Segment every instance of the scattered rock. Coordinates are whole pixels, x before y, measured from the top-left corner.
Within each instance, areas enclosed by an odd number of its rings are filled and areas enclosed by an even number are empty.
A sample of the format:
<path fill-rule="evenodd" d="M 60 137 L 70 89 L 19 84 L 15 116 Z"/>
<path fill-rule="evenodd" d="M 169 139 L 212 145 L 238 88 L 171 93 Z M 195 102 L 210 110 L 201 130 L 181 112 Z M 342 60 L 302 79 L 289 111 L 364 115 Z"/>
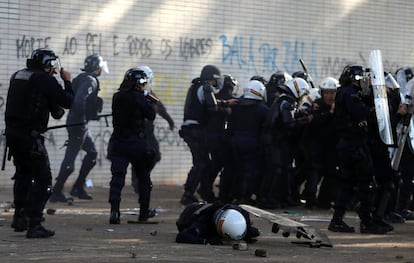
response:
<path fill-rule="evenodd" d="M 255 256 L 260 257 L 267 257 L 267 251 L 264 249 L 256 249 L 255 252 Z"/>

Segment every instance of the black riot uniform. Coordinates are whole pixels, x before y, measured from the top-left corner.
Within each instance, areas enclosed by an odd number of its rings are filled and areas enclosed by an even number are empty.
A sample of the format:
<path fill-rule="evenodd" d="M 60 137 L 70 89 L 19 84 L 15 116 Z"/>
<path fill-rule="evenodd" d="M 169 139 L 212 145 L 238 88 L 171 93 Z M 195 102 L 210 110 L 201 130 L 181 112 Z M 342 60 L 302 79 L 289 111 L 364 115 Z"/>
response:
<path fill-rule="evenodd" d="M 331 105 L 329 105 L 321 98 L 314 101 L 314 105 L 318 105 L 313 110 L 313 119 L 308 128 L 309 136 L 309 152 L 311 159 L 311 170 L 310 175 L 311 179 L 308 178 L 308 183 L 313 191 L 307 194 L 307 204 L 316 196 L 317 186 L 320 180 L 323 179 L 319 190 L 317 202 L 316 202 L 319 207 L 326 208 L 330 208 L 335 199 L 338 182 L 337 163 L 338 165 L 335 147 L 337 140 L 334 122 L 334 115 L 331 111 Z"/>
<path fill-rule="evenodd" d="M 231 202 L 232 200 L 231 188 L 232 184 L 232 169 L 230 168 L 232 160 L 230 136 L 228 134 L 227 125 L 229 114 L 227 111 L 217 111 L 212 112 L 206 125 L 206 135 L 207 145 L 211 160 L 209 172 L 200 182 L 199 194 L 206 202 L 214 202 L 217 198 L 213 191 L 213 183 L 218 175 L 220 176 L 219 195 L 219 199 L 223 202 Z M 237 81 L 231 75 L 223 75 L 223 87 L 215 96 L 218 101 L 225 101 L 233 98 L 233 90 L 237 85 Z"/>
<path fill-rule="evenodd" d="M 361 220 L 360 227 L 360 232 L 365 233 L 382 234 L 386 233 L 385 229 L 378 225 L 372 220 L 373 198 L 375 183 L 374 175 L 375 175 L 372 158 L 368 142 L 369 135 L 368 130 L 368 120 L 374 113 L 373 108 L 371 107 L 362 100 L 361 89 L 364 82 L 364 70 L 361 66 L 355 65 L 344 67 L 344 70 L 339 80 L 341 85 L 337 92 L 335 99 L 335 110 L 336 126 L 338 134 L 338 142 L 336 146 L 340 171 L 340 179 L 341 181 L 334 207 L 334 213 L 328 229 L 335 232 L 355 232 L 354 228 L 347 225 L 343 220 L 347 205 L 354 193 L 354 187 L 357 187 L 357 197 L 360 202 L 359 215 Z"/>
<path fill-rule="evenodd" d="M 28 230 L 26 236 L 30 238 L 41 238 L 53 236 L 55 231 L 45 229 L 40 225 L 43 219 L 42 212 L 51 192 L 52 179 L 49 160 L 42 133 L 46 132 L 50 113 L 55 120 L 61 118 L 64 113 L 62 108 L 70 108 L 73 100 L 73 92 L 71 85 L 69 72 L 62 70 L 61 75 L 64 80 L 65 90 L 53 76 L 59 62 L 53 51 L 45 49 L 36 49 L 27 61 L 28 68 L 18 71 L 11 76 L 10 85 L 8 93 L 5 115 L 7 144 L 10 150 L 16 170 L 14 177 L 14 197 L 15 211 L 12 226 L 16 231 Z M 28 225 L 26 216 L 29 220 Z"/>
<path fill-rule="evenodd" d="M 244 203 L 250 203 L 252 194 L 256 194 L 258 186 L 260 168 L 262 157 L 260 147 L 260 139 L 264 123 L 269 109 L 265 101 L 265 86 L 260 82 L 256 80 L 251 80 L 244 89 L 243 97 L 239 101 L 237 105 L 233 106 L 232 113 L 229 118 L 228 127 L 231 140 L 233 163 L 233 173 L 234 177 L 232 179 L 235 202 Z"/>
<path fill-rule="evenodd" d="M 260 233 L 258 229 L 252 226 L 249 213 L 237 205 L 225 204 L 218 202 L 204 204 L 202 203 L 193 203 L 187 206 L 181 213 L 176 223 L 177 228 L 179 232 L 176 237 L 176 242 L 179 243 L 200 244 L 221 245 L 223 244 L 223 236 L 218 233 L 217 228 L 217 217 L 219 217 L 221 212 L 231 209 L 240 212 L 245 219 L 246 225 L 246 234 L 242 239 L 249 243 L 256 241 L 254 238 L 260 235 Z"/>
<path fill-rule="evenodd" d="M 309 123 L 307 116 L 300 116 L 293 114 L 297 109 L 297 102 L 308 90 L 308 85 L 304 79 L 295 78 L 289 81 L 288 85 L 282 85 L 281 90 L 282 94 L 274 100 L 267 117 L 266 126 L 267 131 L 262 141 L 267 161 L 258 196 L 258 202 L 260 207 L 267 208 L 274 208 L 285 207 L 295 205 L 292 199 L 292 165 L 294 157 L 294 145 L 298 137 L 298 131 L 302 129 Z"/>
<path fill-rule="evenodd" d="M 138 182 L 138 189 L 140 209 L 139 221 L 147 221 L 150 217 L 154 216 L 149 209 L 152 185 L 149 170 L 153 162 L 154 154 L 152 151 L 148 151 L 148 145 L 145 136 L 145 119 L 154 120 L 155 116 L 155 112 L 152 103 L 144 94 L 144 89 L 148 79 L 142 70 L 134 69 L 130 69 L 126 73 L 118 92 L 113 95 L 112 107 L 113 117 L 113 132 L 110 139 L 108 147 L 108 157 L 111 161 L 111 168 L 112 178 L 110 182 L 109 201 L 111 207 L 110 224 L 120 224 L 120 213 L 119 209 L 121 200 L 121 193 L 125 183 L 125 177 L 127 172 L 127 168 L 130 162 L 135 170 Z"/>
<path fill-rule="evenodd" d="M 154 131 L 155 127 L 154 122 L 147 119 L 145 119 L 145 133 L 148 146 L 154 153 L 153 163 L 150 166 L 150 173 L 155 166 L 161 159 L 161 154 L 158 140 L 155 136 Z M 167 111 L 166 106 L 165 108 L 164 104 L 160 101 L 153 103 L 153 105 L 155 112 L 168 122 L 170 130 L 173 130 L 175 125 L 173 120 Z M 138 183 L 134 168 L 132 167 L 131 182 L 134 189 L 135 193 L 138 193 Z M 156 94 L 151 90 L 151 94 L 156 97 Z"/>
<path fill-rule="evenodd" d="M 209 173 L 210 163 L 209 153 L 206 141 L 206 125 L 210 116 L 210 112 L 221 111 L 225 111 L 226 109 L 218 105 L 213 92 L 219 89 L 220 71 L 216 66 L 210 65 L 205 65 L 202 70 L 199 78 L 194 79 L 187 93 L 184 109 L 184 114 L 183 123 L 179 132 L 180 135 L 187 144 L 191 151 L 193 164 L 188 174 L 184 187 L 184 192 L 180 202 L 184 205 L 199 201 L 194 194 L 201 180 Z M 201 189 L 201 192 L 207 192 L 208 190 Z"/>
<path fill-rule="evenodd" d="M 66 149 L 64 158 L 61 164 L 60 170 L 56 180 L 50 202 L 66 202 L 67 200 L 65 196 L 62 192 L 65 183 L 67 179 L 73 172 L 75 168 L 75 161 L 80 149 L 84 150 L 86 154 L 83 158 L 78 177 L 73 186 L 70 194 L 81 199 L 93 199 L 85 190 L 84 186 L 86 178 L 96 163 L 97 153 L 96 147 L 90 130 L 86 124 L 91 120 L 98 120 L 98 114 L 102 109 L 102 100 L 98 95 L 100 89 L 98 77 L 101 73 L 103 65 L 106 65 L 101 56 L 94 54 L 85 58 L 83 73 L 73 79 L 73 88 L 75 92 L 75 96 L 72 109 L 69 111 L 66 122 L 68 125 L 75 124 L 81 124 L 67 127 L 68 133 L 68 139 L 66 143 Z"/>

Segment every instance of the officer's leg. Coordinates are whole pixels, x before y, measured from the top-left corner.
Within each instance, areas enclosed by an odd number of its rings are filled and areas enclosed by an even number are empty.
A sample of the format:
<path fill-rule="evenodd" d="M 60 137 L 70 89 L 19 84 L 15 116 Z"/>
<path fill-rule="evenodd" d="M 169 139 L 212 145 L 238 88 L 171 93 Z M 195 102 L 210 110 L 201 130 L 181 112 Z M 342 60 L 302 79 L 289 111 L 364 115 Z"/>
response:
<path fill-rule="evenodd" d="M 17 155 L 13 155 L 14 164 L 16 167 L 16 172 L 13 178 L 14 180 L 14 189 L 13 187 L 14 195 L 14 202 L 15 210 L 11 227 L 17 232 L 26 231 L 28 222 L 27 217 L 30 212 L 31 205 L 29 200 L 31 199 L 30 195 L 30 191 L 32 182 L 31 173 L 31 169 L 30 165 L 29 158 L 22 158 Z"/>
<path fill-rule="evenodd" d="M 401 170 L 401 180 L 399 198 L 397 198 L 398 202 L 396 205 L 396 212 L 402 216 L 406 220 L 414 220 L 414 213 L 409 210 L 409 206 L 414 189 L 413 185 L 414 173 L 414 157 L 411 153 L 407 153 L 408 157 L 400 164 Z"/>
<path fill-rule="evenodd" d="M 182 136 L 185 141 L 188 145 L 190 149 L 192 155 L 193 165 L 188 174 L 187 179 L 184 186 L 185 191 L 180 201 L 182 205 L 187 205 L 193 202 L 198 202 L 197 198 L 194 197 L 194 193 L 198 186 L 204 171 L 202 170 L 207 168 L 209 158 L 207 149 L 204 140 L 204 135 L 201 129 L 197 127 L 192 127 L 190 128 L 182 128 L 183 130 Z"/>
<path fill-rule="evenodd" d="M 31 212 L 30 210 L 28 229 L 26 235 L 29 238 L 46 238 L 54 235 L 56 233 L 52 230 L 49 230 L 40 225 L 43 220 L 43 211 L 46 203 L 50 196 L 52 187 L 52 177 L 50 168 L 50 164 L 46 149 L 43 144 L 43 139 L 38 137 L 37 141 L 42 141 L 42 143 L 38 143 L 38 151 L 39 155 L 32 157 L 33 181 L 31 191 Z"/>
<path fill-rule="evenodd" d="M 97 152 L 93 139 L 89 130 L 88 130 L 85 135 L 83 144 L 82 149 L 87 152 L 84 158 L 83 158 L 81 166 L 77 180 L 76 180 L 70 193 L 72 196 L 76 196 L 81 199 L 85 199 L 89 200 L 93 198 L 84 191 L 85 180 L 89 173 L 96 164 Z"/>
<path fill-rule="evenodd" d="M 111 169 L 112 177 L 110 183 L 109 199 L 108 200 L 111 205 L 110 218 L 110 224 L 120 224 L 120 211 L 121 193 L 125 183 L 125 178 L 129 162 L 126 158 L 121 156 L 111 155 Z"/>
<path fill-rule="evenodd" d="M 220 148 L 219 142 L 217 138 L 208 141 L 208 148 L 210 153 L 211 159 L 208 169 L 203 176 L 200 181 L 200 186 L 198 192 L 203 199 L 208 202 L 213 202 L 217 200 L 214 193 L 213 189 L 214 185 L 213 185 L 215 180 L 220 172 L 223 168 L 223 156 L 224 150 L 222 149 L 223 145 L 222 144 Z"/>
<path fill-rule="evenodd" d="M 83 139 L 79 136 L 70 135 L 68 141 L 67 147 L 66 149 L 64 158 L 62 162 L 58 176 L 56 178 L 56 182 L 53 188 L 53 193 L 50 199 L 51 202 L 66 202 L 66 199 L 62 192 L 63 192 L 64 185 L 67 179 L 72 173 L 74 170 L 75 160 L 81 148 L 82 143 Z"/>
<path fill-rule="evenodd" d="M 150 178 L 150 174 L 148 169 L 142 164 L 143 163 L 139 161 L 133 163 L 136 172 L 138 184 L 138 192 L 139 196 L 138 198 L 138 202 L 140 205 L 139 221 L 147 221 L 147 220 L 155 215 L 155 213 L 150 212 L 149 205 L 150 207 L 150 201 L 151 191 L 153 186 Z"/>
<path fill-rule="evenodd" d="M 354 176 L 354 172 L 353 160 L 349 151 L 344 151 L 340 150 L 338 153 L 339 162 L 340 170 L 340 185 L 337 196 L 335 201 L 334 210 L 333 216 L 330 223 L 328 227 L 329 230 L 335 232 L 355 232 L 354 228 L 347 225 L 343 220 L 346 210 L 347 205 L 351 198 L 354 190 L 354 186 L 356 182 Z"/>

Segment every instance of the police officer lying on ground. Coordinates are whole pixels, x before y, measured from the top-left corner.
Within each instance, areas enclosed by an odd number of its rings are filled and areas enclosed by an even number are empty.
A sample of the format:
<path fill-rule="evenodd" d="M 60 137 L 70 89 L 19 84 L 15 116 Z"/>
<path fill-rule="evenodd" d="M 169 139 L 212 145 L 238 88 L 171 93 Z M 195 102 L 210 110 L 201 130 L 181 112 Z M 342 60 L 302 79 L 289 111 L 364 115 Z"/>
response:
<path fill-rule="evenodd" d="M 249 213 L 238 206 L 229 204 L 225 205 L 221 203 L 218 202 L 214 203 L 193 203 L 187 206 L 180 215 L 176 223 L 179 232 L 176 237 L 176 242 L 179 243 L 202 244 L 221 245 L 223 244 L 223 239 L 244 240 L 249 243 L 252 243 L 256 241 L 254 238 L 260 235 L 260 231 L 251 225 Z"/>

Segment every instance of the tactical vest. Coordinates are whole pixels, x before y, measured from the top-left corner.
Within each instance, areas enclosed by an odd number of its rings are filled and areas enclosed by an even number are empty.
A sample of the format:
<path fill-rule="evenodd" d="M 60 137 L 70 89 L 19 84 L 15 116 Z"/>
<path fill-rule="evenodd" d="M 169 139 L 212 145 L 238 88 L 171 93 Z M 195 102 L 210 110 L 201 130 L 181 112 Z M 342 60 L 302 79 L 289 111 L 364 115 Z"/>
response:
<path fill-rule="evenodd" d="M 116 137 L 128 137 L 134 135 L 144 136 L 145 122 L 145 117 L 139 107 L 136 103 L 135 97 L 140 95 L 138 94 L 133 94 L 138 91 L 131 89 L 127 90 L 121 90 L 114 94 L 113 101 L 113 125 L 114 129 L 113 136 Z"/>
<path fill-rule="evenodd" d="M 7 97 L 5 117 L 6 126 L 12 128 L 16 128 L 28 130 L 29 132 L 33 130 L 40 132 L 46 131 L 49 118 L 49 107 L 47 99 L 39 90 L 37 87 L 43 83 L 34 83 L 33 78 L 36 74 L 46 74 L 32 70 L 24 69 L 13 74 L 10 81 L 10 85 Z"/>
<path fill-rule="evenodd" d="M 199 124 L 203 125 L 206 123 L 207 117 L 207 110 L 205 106 L 199 101 L 197 93 L 200 86 L 198 83 L 191 85 L 190 87 L 187 94 L 184 109 L 184 121 L 189 120 L 194 120 L 199 122 Z"/>

